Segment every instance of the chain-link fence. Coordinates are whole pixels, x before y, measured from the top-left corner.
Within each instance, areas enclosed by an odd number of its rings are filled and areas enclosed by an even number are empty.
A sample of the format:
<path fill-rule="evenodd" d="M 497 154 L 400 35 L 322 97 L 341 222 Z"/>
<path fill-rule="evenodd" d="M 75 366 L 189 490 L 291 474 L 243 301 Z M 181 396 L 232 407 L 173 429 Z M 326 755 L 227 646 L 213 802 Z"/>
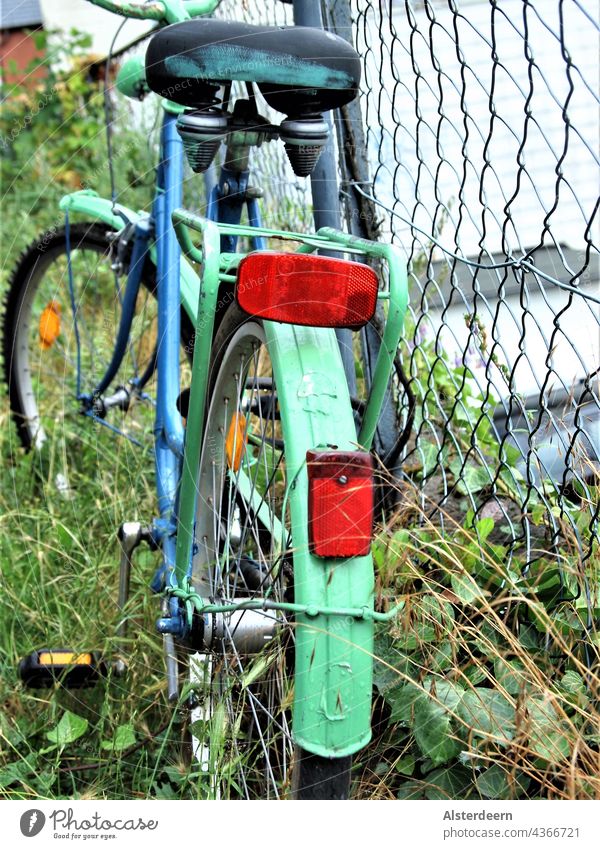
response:
<path fill-rule="evenodd" d="M 417 489 L 420 511 L 444 525 L 494 519 L 493 535 L 507 559 L 526 570 L 552 553 L 560 564 L 566 550 L 576 550 L 585 570 L 597 539 L 600 444 L 600 326 L 598 206 L 598 2 L 592 0 L 325 0 L 322 7 L 325 24 L 353 42 L 365 63 L 359 110 L 347 108 L 337 121 L 341 155 L 341 196 L 346 199 L 347 224 L 360 233 L 392 240 L 406 250 L 410 271 L 410 317 L 400 355 L 416 401 L 413 435 L 402 455 L 401 477 Z M 243 4 L 243 14 L 250 22 L 291 22 L 291 7 L 273 2 Z M 286 160 L 271 159 L 268 166 L 275 203 L 290 198 Z M 406 391 L 398 390 L 404 420 L 408 411 Z M 306 193 L 294 196 L 294 204 L 308 210 Z M 241 13 L 225 2 L 218 14 Z M 584 579 L 575 592 L 589 591 Z M 587 594 L 588 612 L 597 605 Z"/>
<path fill-rule="evenodd" d="M 595 487 L 600 459 L 599 340 L 600 324 L 598 208 L 598 1 L 591 0 L 323 0 L 324 23 L 353 42 L 365 63 L 359 107 L 346 108 L 336 121 L 340 153 L 340 189 L 348 224 L 357 232 L 390 240 L 405 249 L 410 271 L 410 315 L 400 354 L 416 403 L 412 437 L 401 455 L 400 476 L 418 496 L 418 510 L 443 525 L 494 519 L 493 539 L 525 569 L 552 552 L 560 560 L 567 547 L 576 546 L 581 564 L 590 563 L 600 511 Z M 265 189 L 265 223 L 310 228 L 310 183 L 293 175 L 281 145 L 271 142 L 256 152 L 253 162 L 255 181 Z M 217 16 L 265 24 L 293 22 L 293 6 L 274 0 L 223 0 Z M 407 393 L 399 387 L 400 429 L 408 414 Z"/>
<path fill-rule="evenodd" d="M 598 237 L 598 5 L 595 1 L 483 0 L 358 3 L 352 9 L 355 44 L 364 60 L 365 73 L 361 98 L 372 182 L 345 189 L 372 199 L 384 237 L 401 244 L 410 259 L 411 317 L 401 352 L 417 399 L 416 432 L 403 457 L 405 474 L 418 481 L 424 509 L 439 507 L 439 515 L 492 517 L 510 555 L 518 551 L 526 566 L 550 551 L 560 553 L 567 537 L 575 540 L 585 563 L 596 538 L 599 506 L 595 487 L 600 456 Z"/>

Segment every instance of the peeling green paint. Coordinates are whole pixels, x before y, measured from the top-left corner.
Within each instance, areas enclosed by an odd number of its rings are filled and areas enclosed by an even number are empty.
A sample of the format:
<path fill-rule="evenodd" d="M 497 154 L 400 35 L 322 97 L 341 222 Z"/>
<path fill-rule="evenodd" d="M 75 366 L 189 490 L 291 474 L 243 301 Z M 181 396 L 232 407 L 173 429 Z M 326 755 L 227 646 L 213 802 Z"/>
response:
<path fill-rule="evenodd" d="M 204 46 L 191 55 L 173 55 L 164 59 L 166 71 L 178 78 L 190 78 L 212 80 L 242 80 L 295 86 L 337 89 L 345 89 L 353 86 L 353 80 L 349 74 L 325 67 L 309 60 L 286 54 L 275 54 L 267 51 L 249 48 L 238 45 L 215 44 Z"/>

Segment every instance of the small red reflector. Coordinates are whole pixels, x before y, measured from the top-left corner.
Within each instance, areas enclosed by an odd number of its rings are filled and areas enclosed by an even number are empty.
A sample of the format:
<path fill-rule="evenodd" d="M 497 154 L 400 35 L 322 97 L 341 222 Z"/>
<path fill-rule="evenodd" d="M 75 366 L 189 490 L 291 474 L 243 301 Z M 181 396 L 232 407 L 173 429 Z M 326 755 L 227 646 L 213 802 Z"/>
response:
<path fill-rule="evenodd" d="M 378 289 L 377 275 L 371 268 L 363 264 L 334 258 L 292 253 L 256 252 L 248 255 L 239 263 L 236 287 L 236 298 L 239 306 L 249 314 L 280 322 L 319 327 L 361 327 L 372 318 L 375 311 Z"/>
<path fill-rule="evenodd" d="M 373 461 L 369 452 L 333 451 L 307 451 L 307 464 L 309 487 L 309 545 L 313 554 L 325 557 L 346 557 L 364 555 L 369 552 L 373 529 Z"/>

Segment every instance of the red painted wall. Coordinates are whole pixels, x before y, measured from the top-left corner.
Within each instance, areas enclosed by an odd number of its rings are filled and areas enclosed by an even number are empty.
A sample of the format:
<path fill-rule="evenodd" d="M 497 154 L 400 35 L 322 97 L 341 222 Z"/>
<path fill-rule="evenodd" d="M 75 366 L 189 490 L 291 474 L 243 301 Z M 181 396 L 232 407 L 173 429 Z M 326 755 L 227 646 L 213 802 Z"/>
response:
<path fill-rule="evenodd" d="M 28 83 L 33 83 L 45 75 L 45 68 L 41 65 L 28 74 L 24 72 L 30 62 L 43 57 L 43 52 L 37 50 L 31 34 L 26 30 L 5 30 L 0 33 L 0 65 L 3 84 Z M 8 68 L 11 60 L 17 64 L 17 73 L 11 73 Z"/>

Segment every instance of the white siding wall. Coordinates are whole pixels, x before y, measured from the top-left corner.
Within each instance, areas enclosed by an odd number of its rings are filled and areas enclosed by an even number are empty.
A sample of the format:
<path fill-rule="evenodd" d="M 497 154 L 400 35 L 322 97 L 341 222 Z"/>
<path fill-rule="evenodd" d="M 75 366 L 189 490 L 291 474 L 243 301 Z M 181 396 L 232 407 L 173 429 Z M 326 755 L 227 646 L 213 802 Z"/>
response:
<path fill-rule="evenodd" d="M 444 247 L 465 257 L 476 257 L 485 225 L 485 264 L 501 251 L 507 202 L 511 221 L 503 236 L 515 257 L 539 243 L 545 218 L 555 202 L 556 168 L 565 143 L 565 123 L 561 112 L 569 91 L 568 69 L 557 37 L 559 0 L 535 0 L 527 13 L 528 41 L 535 64 L 526 143 L 520 156 L 524 167 L 515 200 L 519 170 L 517 158 L 524 132 L 525 106 L 529 91 L 529 64 L 524 52 L 523 0 L 502 0 L 496 20 L 497 64 L 493 79 L 489 0 L 457 2 L 466 19 L 458 20 L 458 42 L 465 69 L 458 56 L 453 16 L 445 1 L 432 2 L 437 23 L 433 26 L 422 8 L 415 10 L 418 32 L 412 39 L 413 57 L 419 69 L 418 98 L 419 122 L 415 112 L 415 73 L 408 48 L 411 31 L 402 1 L 393 5 L 393 21 L 399 38 L 384 70 L 383 98 L 379 109 L 385 120 L 382 154 L 372 147 L 371 160 L 382 163 L 376 184 L 377 197 L 429 234 L 440 224 L 440 205 L 446 206 L 447 221 L 438 237 Z M 546 283 L 546 296 L 529 274 L 528 291 L 520 294 L 530 313 L 524 312 L 512 278 L 513 292 L 502 306 L 488 290 L 488 305 L 479 300 L 476 307 L 490 338 L 495 317 L 495 338 L 501 340 L 500 360 L 512 369 L 516 362 L 514 391 L 537 394 L 549 365 L 556 373 L 550 385 L 569 387 L 600 366 L 599 306 L 578 297 L 560 319 L 561 331 L 552 351 L 548 350 L 555 314 L 567 306 L 568 294 Z M 567 109 L 570 123 L 568 151 L 561 168 L 567 184 L 561 183 L 557 208 L 549 218 L 551 233 L 545 236 L 545 245 L 571 246 L 577 269 L 584 264 L 584 233 L 598 197 L 598 145 L 600 118 L 597 101 L 599 68 L 598 31 L 573 2 L 565 2 L 565 43 L 577 70 L 570 71 L 574 88 Z M 449 326 L 439 338 L 441 347 L 460 360 L 469 342 L 465 314 L 474 310 L 472 286 L 464 279 L 463 300 L 455 297 L 442 322 Z M 497 115 L 487 155 L 492 167 L 485 169 L 484 148 L 490 125 L 490 90 Z M 435 337 L 442 321 L 439 308 L 432 303 L 427 318 L 430 334 Z M 598 259 L 595 255 L 589 280 L 579 281 L 598 296 Z M 467 358 L 485 386 L 485 363 L 475 350 Z M 496 397 L 506 396 L 510 390 L 495 368 L 491 371 Z M 395 220 L 394 229 L 408 249 L 411 242 L 411 227 Z M 584 0 L 586 10 L 597 17 L 598 0 Z M 566 283 L 570 275 L 558 262 L 555 275 Z M 378 73 L 375 60 L 366 75 L 375 81 Z M 591 237 L 599 245 L 599 226 L 597 217 Z M 465 78 L 464 103 L 461 107 L 462 72 Z M 432 39 L 437 70 L 431 56 L 430 31 Z M 433 256 L 441 261 L 445 254 L 436 249 Z M 370 33 L 374 44 L 380 33 Z"/>
<path fill-rule="evenodd" d="M 466 182 L 462 195 L 465 219 L 458 233 L 464 254 L 477 253 L 483 212 L 479 197 L 481 175 L 484 169 L 484 145 L 490 126 L 489 92 L 494 89 L 493 102 L 497 114 L 488 155 L 493 167 L 484 176 L 486 244 L 490 251 L 500 250 L 503 208 L 517 188 L 517 153 L 523 137 L 525 103 L 529 90 L 529 65 L 524 52 L 523 0 L 502 0 L 499 6 L 503 14 L 495 15 L 498 64 L 492 81 L 490 0 L 458 3 L 468 21 L 458 19 L 458 41 L 466 66 L 466 127 L 461 103 L 461 68 L 453 32 L 453 17 L 446 2 L 433 2 L 438 23 L 433 29 L 434 54 L 443 72 L 439 77 L 430 56 L 429 19 L 422 10 L 415 13 L 423 37 L 413 38 L 416 60 L 423 79 L 419 82 L 420 150 L 431 171 L 422 168 L 418 191 L 422 202 L 415 223 L 427 231 L 431 225 L 429 214 L 437 200 L 452 205 L 452 217 L 457 221 L 464 148 L 468 160 Z M 527 142 L 522 154 L 525 171 L 517 198 L 509 207 L 513 225 L 506 233 L 514 250 L 538 243 L 545 216 L 554 203 L 557 158 L 562 154 L 566 128 L 560 111 L 569 91 L 567 68 L 556 33 L 559 29 L 558 0 L 537 0 L 527 14 L 529 45 L 538 68 L 533 70 L 533 94 L 529 106 L 535 120 L 529 120 Z M 566 2 L 565 8 L 565 39 L 568 51 L 581 72 L 572 71 L 574 90 L 567 109 L 571 125 L 568 152 L 561 169 L 571 188 L 561 184 L 559 204 L 550 221 L 557 240 L 574 248 L 583 246 L 584 221 L 590 217 L 598 195 L 598 140 L 600 121 L 597 98 L 599 67 L 598 32 L 574 3 Z M 409 209 L 414 193 L 418 162 L 414 142 L 416 132 L 414 74 L 409 53 L 398 48 L 392 57 L 396 76 L 401 82 L 395 85 L 391 74 L 384 86 L 394 101 L 393 119 L 403 128 L 395 136 L 395 158 L 402 164 L 394 179 L 394 196 L 407 199 Z M 393 18 L 400 40 L 407 45 L 410 32 L 402 2 L 395 4 Z M 593 15 L 598 13 L 598 0 L 586 0 L 584 5 Z M 437 172 L 439 142 L 445 161 Z M 443 117 L 439 115 L 440 85 Z M 533 12 L 533 8 L 543 15 L 542 21 Z"/>
<path fill-rule="evenodd" d="M 68 30 L 72 28 L 92 35 L 92 52 L 102 55 L 107 53 L 115 33 L 121 22 L 125 19 L 98 7 L 85 0 L 40 0 L 40 4 L 45 28 L 49 30 Z M 116 42 L 116 50 L 125 45 L 152 28 L 152 22 L 127 19 Z"/>

